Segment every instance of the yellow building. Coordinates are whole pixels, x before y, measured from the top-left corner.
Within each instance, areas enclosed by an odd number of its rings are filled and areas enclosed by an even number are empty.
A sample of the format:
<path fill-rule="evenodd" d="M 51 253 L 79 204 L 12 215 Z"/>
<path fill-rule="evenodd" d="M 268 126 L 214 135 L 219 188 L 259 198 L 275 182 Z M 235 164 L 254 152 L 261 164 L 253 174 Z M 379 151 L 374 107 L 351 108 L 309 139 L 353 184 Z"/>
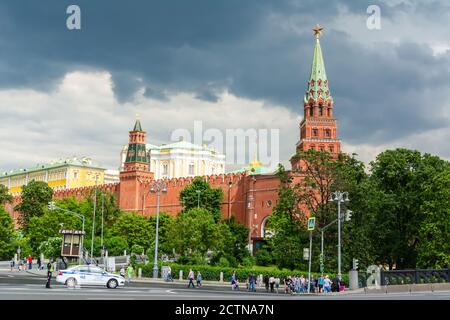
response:
<path fill-rule="evenodd" d="M 28 184 L 32 180 L 47 182 L 50 187 L 55 191 L 88 186 L 99 185 L 104 183 L 105 173 L 105 169 L 93 165 L 91 159 L 87 158 L 78 159 L 77 157 L 71 159 L 61 160 L 45 164 L 39 164 L 34 167 L 26 169 L 18 169 L 0 173 L 0 183 L 6 186 L 12 195 L 20 195 L 23 186 Z"/>

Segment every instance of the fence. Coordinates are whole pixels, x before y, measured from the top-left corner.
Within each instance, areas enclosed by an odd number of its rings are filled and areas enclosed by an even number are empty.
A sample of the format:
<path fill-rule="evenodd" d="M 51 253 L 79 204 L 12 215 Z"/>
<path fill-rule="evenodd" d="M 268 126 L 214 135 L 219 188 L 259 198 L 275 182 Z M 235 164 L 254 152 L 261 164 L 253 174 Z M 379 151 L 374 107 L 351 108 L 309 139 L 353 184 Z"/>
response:
<path fill-rule="evenodd" d="M 390 285 L 413 284 L 436 283 L 446 283 L 450 282 L 450 269 L 418 269 L 414 270 L 397 270 L 381 271 L 381 285 Z"/>

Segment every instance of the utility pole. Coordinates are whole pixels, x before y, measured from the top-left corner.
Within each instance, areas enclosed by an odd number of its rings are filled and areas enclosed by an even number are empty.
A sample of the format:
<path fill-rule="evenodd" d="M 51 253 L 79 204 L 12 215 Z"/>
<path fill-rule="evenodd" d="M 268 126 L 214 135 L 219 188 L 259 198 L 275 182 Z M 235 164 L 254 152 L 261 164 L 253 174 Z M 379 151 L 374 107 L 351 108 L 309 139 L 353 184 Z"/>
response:
<path fill-rule="evenodd" d="M 338 206 L 338 276 L 339 280 L 342 280 L 341 267 L 341 224 L 342 220 L 341 209 L 341 203 L 347 202 L 349 201 L 348 196 L 348 192 L 345 192 L 338 191 L 331 193 L 329 202 L 337 202 Z"/>

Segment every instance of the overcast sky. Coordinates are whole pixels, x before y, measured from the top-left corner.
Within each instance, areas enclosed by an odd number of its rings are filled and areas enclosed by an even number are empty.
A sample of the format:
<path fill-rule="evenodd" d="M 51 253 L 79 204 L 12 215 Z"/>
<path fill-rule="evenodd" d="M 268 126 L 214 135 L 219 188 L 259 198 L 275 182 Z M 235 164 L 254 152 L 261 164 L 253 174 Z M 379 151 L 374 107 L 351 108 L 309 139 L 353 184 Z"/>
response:
<path fill-rule="evenodd" d="M 414 148 L 450 159 L 450 0 L 413 1 L 247 0 L 185 0 L 143 1 L 70 0 L 12 1 L 0 0 L 0 171 L 26 167 L 56 159 L 77 156 L 89 156 L 106 167 L 118 168 L 120 148 L 126 143 L 137 112 L 148 135 L 147 141 L 154 144 L 169 143 L 174 130 L 182 128 L 193 130 L 195 120 L 203 120 L 203 129 L 216 128 L 224 132 L 229 128 L 280 129 L 280 160 L 286 163 L 293 154 L 299 137 L 298 125 L 302 117 L 302 101 L 310 71 L 314 44 L 312 28 L 317 22 L 325 27 L 321 42 L 338 124 L 338 134 L 343 142 L 343 151 L 358 154 L 360 159 L 368 162 L 384 149 L 398 147 Z M 77 4 L 81 9 L 81 30 L 67 30 L 67 6 Z M 370 4 L 381 7 L 381 30 L 368 30 L 366 23 L 369 15 L 366 11 Z"/>

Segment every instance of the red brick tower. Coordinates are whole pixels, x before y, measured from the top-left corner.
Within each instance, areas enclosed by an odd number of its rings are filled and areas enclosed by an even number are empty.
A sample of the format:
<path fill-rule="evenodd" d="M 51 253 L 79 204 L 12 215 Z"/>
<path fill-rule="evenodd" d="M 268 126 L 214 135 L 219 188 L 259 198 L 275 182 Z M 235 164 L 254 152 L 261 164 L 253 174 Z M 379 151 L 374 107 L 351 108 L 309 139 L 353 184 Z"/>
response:
<path fill-rule="evenodd" d="M 144 185 L 153 179 L 153 173 L 150 172 L 149 167 L 149 160 L 145 145 L 146 136 L 146 132 L 142 130 L 139 119 L 137 119 L 133 130 L 129 132 L 129 138 L 128 151 L 123 170 L 120 174 L 119 204 L 122 209 L 128 211 L 138 211 L 142 210 L 142 199 L 141 195 Z"/>
<path fill-rule="evenodd" d="M 307 90 L 304 99 L 304 117 L 300 124 L 300 140 L 297 144 L 296 151 L 305 151 L 310 149 L 321 150 L 325 150 L 335 155 L 340 152 L 340 141 L 337 137 L 337 122 L 333 115 L 333 100 L 330 92 L 328 80 L 326 75 L 325 66 L 319 39 L 323 28 L 318 25 L 313 29 L 316 40 L 310 78 L 308 82 Z M 297 169 L 300 163 L 297 159 L 291 162 L 293 169 Z"/>

